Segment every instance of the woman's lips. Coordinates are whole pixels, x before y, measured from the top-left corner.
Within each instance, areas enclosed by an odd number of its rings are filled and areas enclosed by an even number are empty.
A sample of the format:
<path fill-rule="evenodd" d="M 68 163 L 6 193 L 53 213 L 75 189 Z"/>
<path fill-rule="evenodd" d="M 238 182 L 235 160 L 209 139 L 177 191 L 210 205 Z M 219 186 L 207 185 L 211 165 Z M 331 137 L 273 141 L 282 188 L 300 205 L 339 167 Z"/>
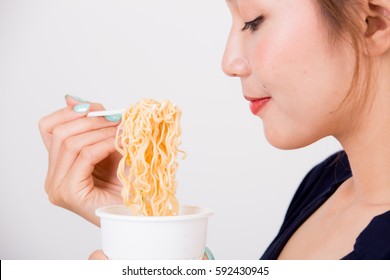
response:
<path fill-rule="evenodd" d="M 270 100 L 272 98 L 268 97 L 260 98 L 256 98 L 255 98 L 246 97 L 244 98 L 251 102 L 250 103 L 249 105 L 251 112 L 255 115 L 257 115 L 267 104 Z"/>

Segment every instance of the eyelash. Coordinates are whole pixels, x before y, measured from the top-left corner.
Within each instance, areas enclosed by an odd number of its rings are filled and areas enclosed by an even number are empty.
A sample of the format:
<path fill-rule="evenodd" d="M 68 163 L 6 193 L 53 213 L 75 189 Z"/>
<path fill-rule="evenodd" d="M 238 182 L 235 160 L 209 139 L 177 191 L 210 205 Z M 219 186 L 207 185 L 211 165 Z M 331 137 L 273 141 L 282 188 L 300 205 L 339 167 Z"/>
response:
<path fill-rule="evenodd" d="M 244 23 L 244 27 L 240 30 L 242 31 L 251 30 L 253 32 L 257 31 L 259 27 L 264 20 L 264 16 L 260 15 L 255 19 L 251 21 L 247 22 Z"/>

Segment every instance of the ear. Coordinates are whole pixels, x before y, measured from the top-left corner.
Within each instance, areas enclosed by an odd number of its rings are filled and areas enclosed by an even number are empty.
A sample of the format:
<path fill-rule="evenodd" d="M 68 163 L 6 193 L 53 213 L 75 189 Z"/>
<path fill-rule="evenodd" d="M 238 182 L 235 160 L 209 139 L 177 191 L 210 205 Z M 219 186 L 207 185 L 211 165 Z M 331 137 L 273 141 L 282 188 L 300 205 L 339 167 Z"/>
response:
<path fill-rule="evenodd" d="M 367 54 L 371 56 L 378 56 L 383 54 L 390 50 L 390 0 L 368 0 L 368 11 L 366 17 L 366 24 L 365 37 L 367 49 Z"/>

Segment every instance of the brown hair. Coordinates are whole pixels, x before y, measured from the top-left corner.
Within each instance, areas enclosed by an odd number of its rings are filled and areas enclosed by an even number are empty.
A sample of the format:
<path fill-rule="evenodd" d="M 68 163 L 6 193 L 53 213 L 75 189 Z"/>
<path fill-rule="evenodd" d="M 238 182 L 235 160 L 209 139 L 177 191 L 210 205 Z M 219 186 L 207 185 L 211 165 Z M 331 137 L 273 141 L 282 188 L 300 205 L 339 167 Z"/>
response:
<path fill-rule="evenodd" d="M 371 73 L 372 67 L 371 59 L 363 54 L 365 46 L 364 35 L 359 27 L 362 23 L 358 12 L 364 7 L 361 0 L 318 0 L 320 13 L 325 24 L 328 27 L 327 30 L 331 46 L 341 39 L 347 41 L 351 46 L 354 51 L 355 59 L 355 67 L 350 88 L 343 103 L 349 98 L 353 98 L 356 105 L 361 106 L 367 101 L 371 87 L 373 78 Z"/>

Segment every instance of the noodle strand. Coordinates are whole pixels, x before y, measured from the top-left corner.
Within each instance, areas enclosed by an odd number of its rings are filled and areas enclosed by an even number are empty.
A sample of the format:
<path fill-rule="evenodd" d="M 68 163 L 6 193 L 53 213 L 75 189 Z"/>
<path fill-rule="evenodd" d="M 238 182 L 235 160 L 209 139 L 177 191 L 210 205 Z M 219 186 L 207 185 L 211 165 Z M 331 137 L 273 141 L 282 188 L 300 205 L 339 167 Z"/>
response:
<path fill-rule="evenodd" d="M 180 123 L 181 111 L 173 104 L 168 101 L 160 103 L 152 99 L 144 99 L 132 106 L 123 114 L 121 123 L 117 131 L 115 147 L 122 156 L 118 166 L 117 175 L 123 186 L 121 194 L 124 204 L 132 209 L 133 215 L 156 216 L 167 216 L 178 215 L 179 204 L 175 195 L 177 187 L 176 177 L 176 173 L 178 166 L 177 158 L 178 152 L 185 153 L 178 148 L 181 143 L 181 130 Z"/>

